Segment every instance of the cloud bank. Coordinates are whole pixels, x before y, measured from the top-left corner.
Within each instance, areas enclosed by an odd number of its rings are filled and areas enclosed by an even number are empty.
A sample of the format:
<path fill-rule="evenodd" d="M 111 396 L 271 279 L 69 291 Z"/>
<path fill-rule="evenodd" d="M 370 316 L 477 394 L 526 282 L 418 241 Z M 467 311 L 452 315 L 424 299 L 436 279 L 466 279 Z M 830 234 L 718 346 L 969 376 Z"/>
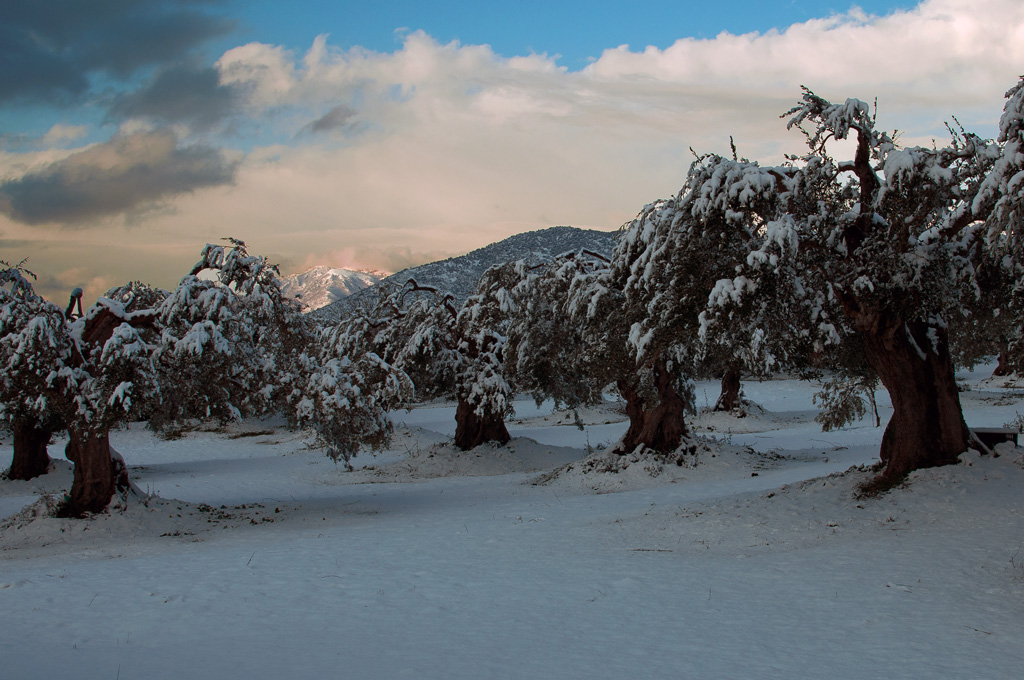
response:
<path fill-rule="evenodd" d="M 206 131 L 236 114 L 245 94 L 239 88 L 221 84 L 219 72 L 215 68 L 194 63 L 175 63 L 159 70 L 152 80 L 139 89 L 121 94 L 114 98 L 109 107 L 109 120 L 143 119 L 162 124 L 184 124 L 195 131 Z"/>
<path fill-rule="evenodd" d="M 18 178 L 0 183 L 0 211 L 14 221 L 29 225 L 56 224 L 63 226 L 85 226 L 103 218 L 119 215 L 131 216 L 155 208 L 161 201 L 202 188 L 227 184 L 233 180 L 236 164 L 228 160 L 219 150 L 198 145 L 181 147 L 172 131 L 158 130 L 116 136 L 110 142 L 93 146 Z"/>

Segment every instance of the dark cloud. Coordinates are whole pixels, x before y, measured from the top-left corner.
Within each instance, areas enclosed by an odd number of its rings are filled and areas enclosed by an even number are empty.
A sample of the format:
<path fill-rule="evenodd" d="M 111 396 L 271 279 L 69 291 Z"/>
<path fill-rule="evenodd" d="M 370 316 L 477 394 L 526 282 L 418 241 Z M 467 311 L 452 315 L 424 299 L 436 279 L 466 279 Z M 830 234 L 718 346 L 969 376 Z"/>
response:
<path fill-rule="evenodd" d="M 212 38 L 225 34 L 235 27 L 231 20 L 204 11 L 210 6 L 222 4 L 216 0 L 48 0 L 44 1 L 6 0 L 0 3 L 0 104 L 11 102 L 55 104 L 72 104 L 89 89 L 89 75 L 98 73 L 123 79 L 142 69 L 175 60 Z"/>
<path fill-rule="evenodd" d="M 241 99 L 242 92 L 238 86 L 220 85 L 217 69 L 196 64 L 181 64 L 160 70 L 148 85 L 139 90 L 118 96 L 110 106 L 109 113 L 112 118 L 145 118 L 163 123 L 187 123 L 198 129 L 207 129 L 231 115 L 235 110 Z"/>
<path fill-rule="evenodd" d="M 35 42 L 31 36 L 9 25 L 4 25 L 2 17 L 4 11 L 0 11 L 0 104 L 10 101 L 27 101 L 54 104 L 68 103 L 87 89 L 88 83 L 86 72 L 72 63 Z"/>
<path fill-rule="evenodd" d="M 108 142 L 90 147 L 44 169 L 0 184 L 0 212 L 13 220 L 27 224 L 59 223 L 68 226 L 86 226 L 101 219 L 119 215 L 131 218 L 159 209 L 164 200 L 207 187 L 233 183 L 237 163 L 228 160 L 220 150 L 201 145 L 181 147 L 175 135 L 167 130 L 118 135 Z"/>
<path fill-rule="evenodd" d="M 353 129 L 356 123 L 356 111 L 345 105 L 339 105 L 328 111 L 325 115 L 303 127 L 301 132 L 314 134 L 330 132 L 337 130 L 343 130 L 347 131 Z"/>

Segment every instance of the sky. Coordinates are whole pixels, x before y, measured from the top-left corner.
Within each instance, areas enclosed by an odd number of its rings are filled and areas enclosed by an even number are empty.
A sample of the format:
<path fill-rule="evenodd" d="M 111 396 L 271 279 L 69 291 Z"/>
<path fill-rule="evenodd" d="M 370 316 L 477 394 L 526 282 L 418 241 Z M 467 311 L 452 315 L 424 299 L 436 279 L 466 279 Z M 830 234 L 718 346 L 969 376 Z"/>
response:
<path fill-rule="evenodd" d="M 678 192 L 694 152 L 730 153 L 730 136 L 743 157 L 771 163 L 802 150 L 802 137 L 778 118 L 798 101 L 802 84 L 832 101 L 855 97 L 877 105 L 879 126 L 899 131 L 904 145 L 941 142 L 954 115 L 967 130 L 994 137 L 1006 92 L 1024 71 L 1024 3 L 1017 0 L 832 1 L 764 0 L 498 3 L 459 0 L 350 2 L 322 0 L 49 0 L 0 3 L 0 260 L 27 263 L 44 295 L 61 303 L 76 285 L 85 288 L 87 302 L 130 279 L 170 288 L 194 265 L 204 244 L 233 236 L 280 265 L 285 276 L 318 265 L 389 271 L 454 256 L 523 231 L 561 225 L 612 230 L 631 220 L 647 203 Z"/>

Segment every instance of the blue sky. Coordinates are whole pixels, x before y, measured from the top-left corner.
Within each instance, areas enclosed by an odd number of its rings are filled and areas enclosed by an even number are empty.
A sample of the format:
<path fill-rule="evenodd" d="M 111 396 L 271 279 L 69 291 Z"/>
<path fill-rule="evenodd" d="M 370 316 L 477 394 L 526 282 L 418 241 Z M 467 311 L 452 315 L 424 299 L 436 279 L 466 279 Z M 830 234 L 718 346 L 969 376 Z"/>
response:
<path fill-rule="evenodd" d="M 340 2 L 328 0 L 300 0 L 286 8 L 278 1 L 239 2 L 231 12 L 241 21 L 238 34 L 245 39 L 286 45 L 299 50 L 306 47 L 316 33 L 329 33 L 334 43 L 345 47 L 360 46 L 377 51 L 392 51 L 401 45 L 395 33 L 420 29 L 442 42 L 458 41 L 464 44 L 489 44 L 499 55 L 512 56 L 536 53 L 561 56 L 558 63 L 570 69 L 580 69 L 606 49 L 629 43 L 636 50 L 651 45 L 665 49 L 681 37 L 712 38 L 722 32 L 738 34 L 783 29 L 793 24 L 846 12 L 856 5 L 871 14 L 883 15 L 910 7 L 915 3 L 880 0 L 849 2 L 830 0 L 724 0 L 695 2 L 682 0 L 623 2 L 524 0 L 515 3 L 453 0 L 435 2 L 383 0 L 372 2 Z"/>
<path fill-rule="evenodd" d="M 614 230 L 648 203 L 678 190 L 694 150 L 727 153 L 731 136 L 744 156 L 772 162 L 800 149 L 801 140 L 778 119 L 807 85 L 826 98 L 877 98 L 880 124 L 903 131 L 903 142 L 930 144 L 953 115 L 980 135 L 994 135 L 1004 93 L 1024 70 L 1024 4 L 1017 0 L 950 0 L 834 2 L 726 0 L 714 2 L 367 2 L 236 0 L 50 0 L 0 4 L 0 259 L 29 259 L 44 292 L 58 298 L 80 285 L 92 296 L 132 278 L 170 287 L 190 267 L 205 242 L 229 236 L 239 237 L 292 273 L 316 264 L 389 270 L 462 253 L 521 231 L 561 224 Z"/>

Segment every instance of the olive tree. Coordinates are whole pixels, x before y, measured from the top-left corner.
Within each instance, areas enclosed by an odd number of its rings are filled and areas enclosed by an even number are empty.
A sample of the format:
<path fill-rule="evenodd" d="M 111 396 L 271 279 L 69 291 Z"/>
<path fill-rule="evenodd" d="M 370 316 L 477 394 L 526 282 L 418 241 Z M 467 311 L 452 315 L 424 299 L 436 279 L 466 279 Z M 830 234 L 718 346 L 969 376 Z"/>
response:
<path fill-rule="evenodd" d="M 748 348 L 751 357 L 771 357 L 774 348 L 799 347 L 808 340 L 817 349 L 857 336 L 867 364 L 889 392 L 895 410 L 883 436 L 880 453 L 885 469 L 875 483 L 880 489 L 897 482 L 914 469 L 954 462 L 969 445 L 970 433 L 964 421 L 955 378 L 949 328 L 973 323 L 969 312 L 986 295 L 980 280 L 991 267 L 1018 272 L 1021 264 L 1022 145 L 1022 85 L 1009 90 L 998 141 L 988 141 L 950 125 L 951 140 L 944 146 L 905 148 L 878 127 L 870 105 L 852 98 L 836 105 L 806 89 L 799 104 L 787 113 L 790 128 L 802 130 L 809 151 L 775 167 L 716 156 L 701 157 L 691 168 L 676 207 L 680 218 L 732 240 L 735 233 L 751 235 L 733 274 L 719 280 L 709 296 L 700 331 L 704 337 L 724 338 Z M 852 142 L 852 160 L 834 158 L 833 145 L 846 140 Z M 1001 311 L 1020 319 L 1013 302 Z"/>

